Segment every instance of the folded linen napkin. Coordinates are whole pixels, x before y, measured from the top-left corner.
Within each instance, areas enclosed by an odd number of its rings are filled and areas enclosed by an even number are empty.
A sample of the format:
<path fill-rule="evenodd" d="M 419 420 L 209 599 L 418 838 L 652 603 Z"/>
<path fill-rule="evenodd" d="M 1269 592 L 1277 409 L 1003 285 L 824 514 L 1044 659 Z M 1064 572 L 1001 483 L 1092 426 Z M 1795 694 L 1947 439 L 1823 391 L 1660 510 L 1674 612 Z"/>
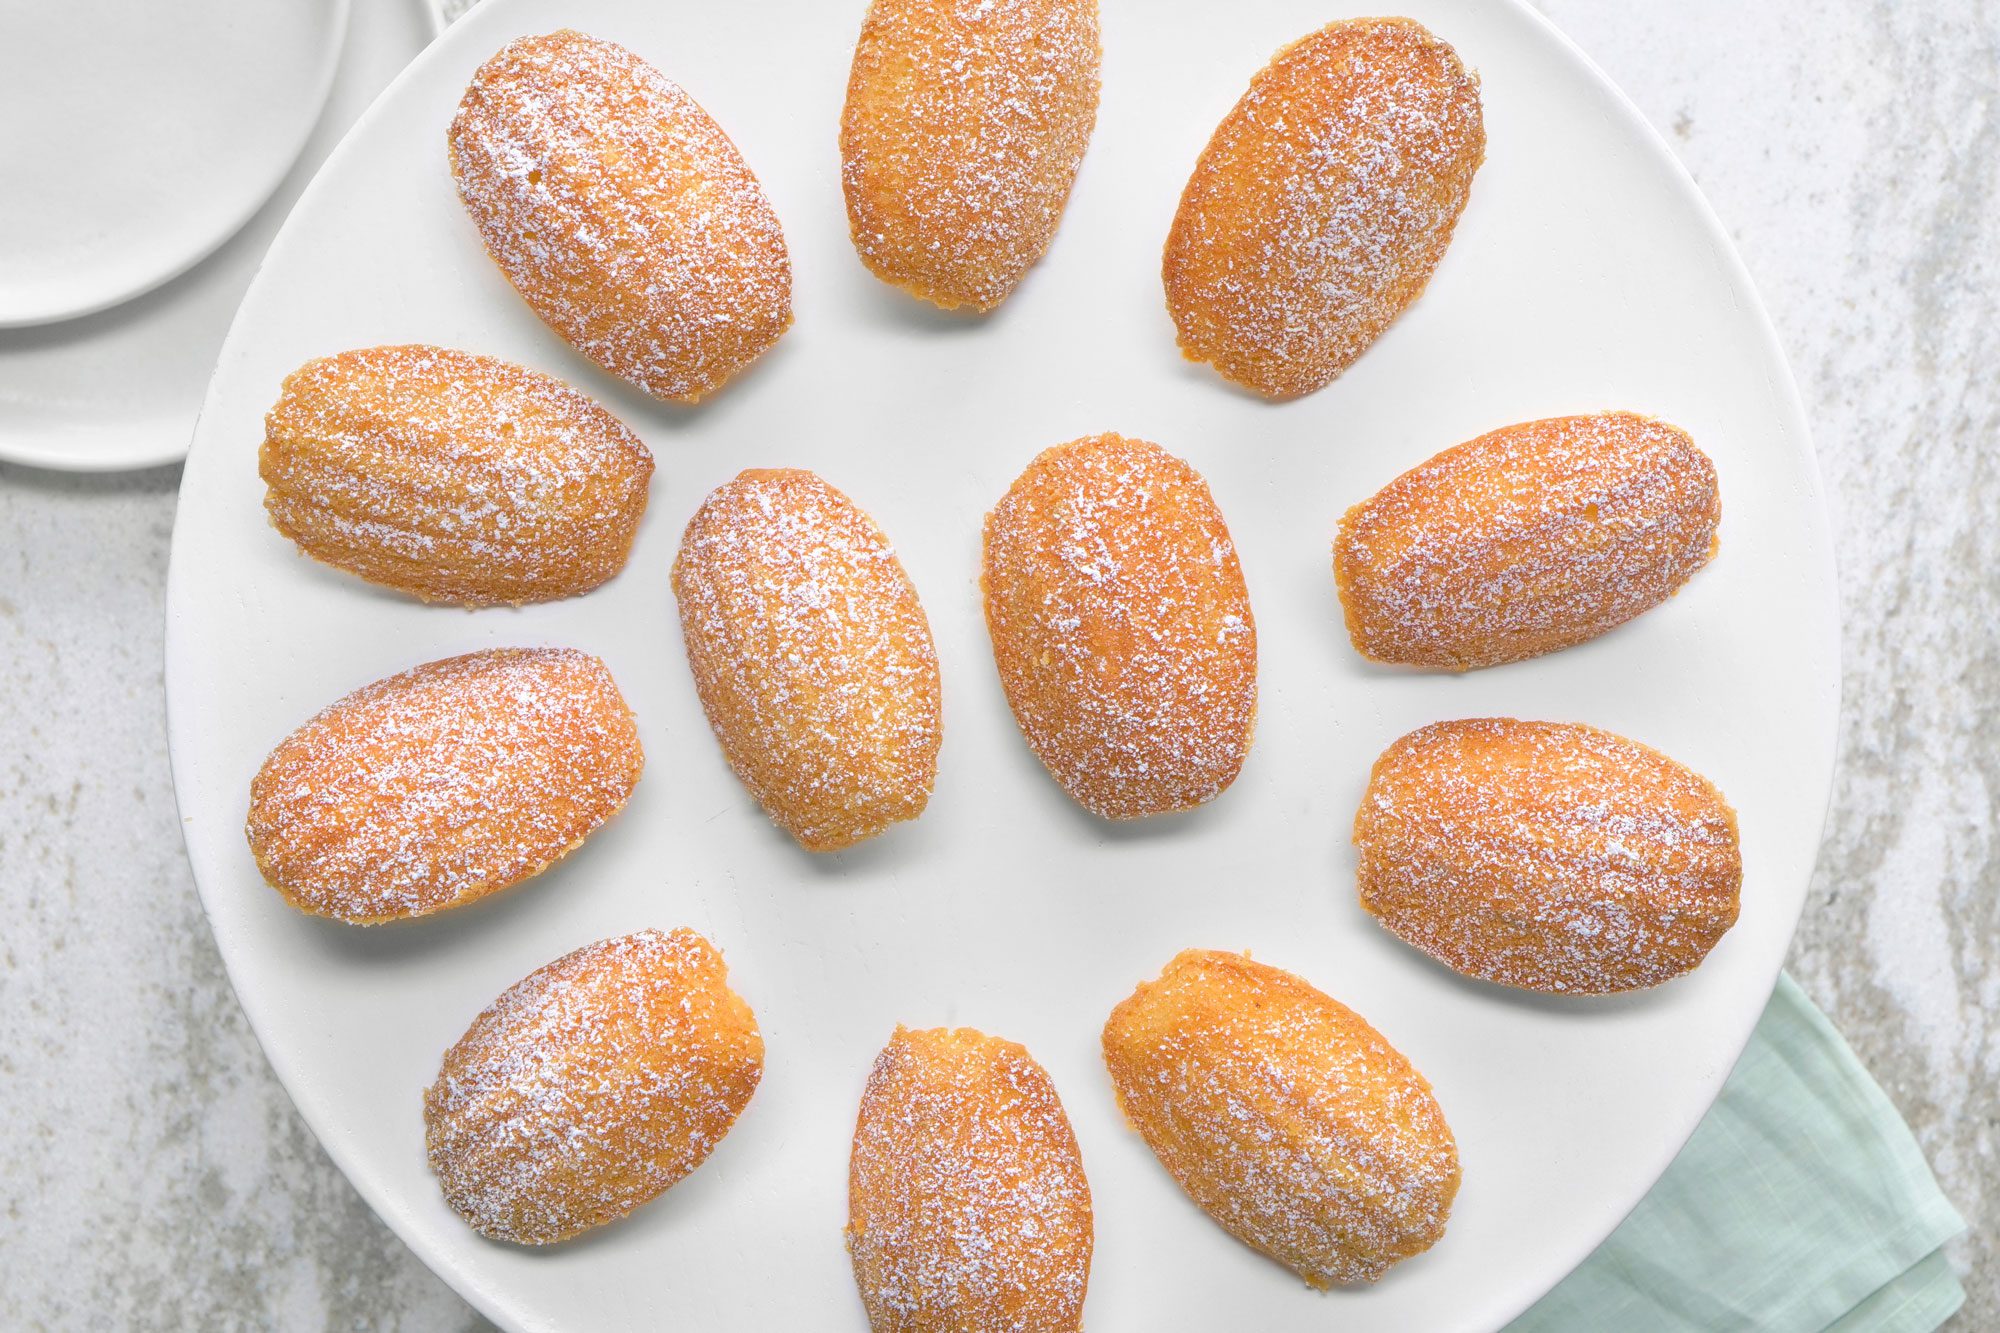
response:
<path fill-rule="evenodd" d="M 1741 1330 L 1777 1333 L 1930 1333 L 1960 1306 L 1964 1293 L 1940 1247 L 1965 1225 L 1941 1192 L 1908 1127 L 1838 1033 L 1788 976 L 1781 978 L 1755 1032 L 1717 1101 L 1666 1173 L 1620 1227 L 1571 1275 L 1509 1327 L 1508 1333 L 1572 1333 L 1576 1330 L 1688 1333 Z"/>

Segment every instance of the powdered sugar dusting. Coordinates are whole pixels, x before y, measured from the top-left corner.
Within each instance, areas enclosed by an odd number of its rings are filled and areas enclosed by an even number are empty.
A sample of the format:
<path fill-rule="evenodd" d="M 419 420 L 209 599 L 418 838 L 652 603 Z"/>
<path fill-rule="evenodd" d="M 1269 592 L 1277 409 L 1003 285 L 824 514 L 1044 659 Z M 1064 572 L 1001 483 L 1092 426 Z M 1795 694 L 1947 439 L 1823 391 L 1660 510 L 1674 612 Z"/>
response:
<path fill-rule="evenodd" d="M 758 181 L 725 133 L 685 91 L 623 47 L 569 30 L 513 41 L 478 70 L 449 129 L 452 167 L 462 198 L 494 258 L 540 317 L 592 360 L 664 400 L 693 401 L 719 386 L 773 343 L 791 322 L 791 272 L 782 230 Z"/>
<path fill-rule="evenodd" d="M 527 1244 L 549 1244 L 619 1217 L 661 1193 L 704 1161 L 749 1101 L 762 1075 L 763 1043 L 750 1008 L 728 988 L 722 958 L 702 935 L 684 930 L 648 930 L 591 944 L 541 968 L 504 992 L 445 1055 L 437 1080 L 424 1096 L 427 1155 L 449 1203 L 484 1236 Z"/>
<path fill-rule="evenodd" d="M 1115 1009 L 1104 1030 L 1104 1055 L 1123 1110 L 1178 1183 L 1230 1233 L 1297 1272 L 1312 1286 L 1376 1280 L 1395 1263 L 1423 1251 L 1441 1236 L 1460 1180 L 1456 1145 L 1428 1085 L 1403 1056 L 1359 1016 L 1291 974 L 1234 954 L 1189 949 Z"/>
<path fill-rule="evenodd" d="M 253 781 L 246 833 L 264 878 L 303 911 L 361 924 L 425 915 L 466 903 L 535 875 L 569 852 L 624 804 L 638 780 L 644 761 L 631 713 L 601 661 L 570 649 L 497 649 L 430 663 L 362 688 L 319 713 L 275 748 Z"/>
<path fill-rule="evenodd" d="M 1657 751 L 1608 732 L 1581 725 L 1497 718 L 1434 723 L 1400 738 L 1378 759 L 1355 822 L 1361 903 L 1394 933 L 1462 973 L 1518 987 L 1584 995 L 1653 986 L 1697 966 L 1737 918 L 1742 869 L 1735 816 L 1711 783 Z"/>
<path fill-rule="evenodd" d="M 1073 1132 L 1049 1077 L 1021 1046 L 966 1029 L 910 1032 L 899 1027 L 870 1072 L 860 1109 L 851 1158 L 848 1244 L 858 1285 L 875 1333 L 952 1329 L 997 1333 L 1073 1333 L 1080 1325 L 1093 1244 L 1091 1199 Z"/>
<path fill-rule="evenodd" d="M 1349 629 L 1358 651 L 1378 660 L 1459 670 L 1519 660 L 1594 638 L 1670 598 L 1714 554 L 1721 506 L 1714 466 L 1683 431 L 1631 413 L 1614 412 L 1542 420 L 1506 427 L 1447 450 L 1406 473 L 1343 517 L 1333 553 Z"/>
<path fill-rule="evenodd" d="M 1054 237 L 1094 126 L 1099 86 L 1099 26 L 1096 0 L 873 0 L 857 45 L 842 122 L 842 178 L 854 245 L 872 272 L 942 306 L 996 307 L 1043 254 Z"/>
<path fill-rule="evenodd" d="M 983 588 L 997 667 L 1017 722 L 1041 761 L 1075 799 L 1104 818 L 1127 818 L 1183 809 L 1211 800 L 1235 779 L 1250 745 L 1256 705 L 1256 633 L 1234 543 L 1204 480 L 1190 466 L 1151 443 L 1102 434 L 1048 449 L 1017 480 L 986 520 Z"/>
<path fill-rule="evenodd" d="M 1163 270 L 1168 300 L 1187 356 L 1214 363 L 1228 378 L 1271 395 L 1310 393 L 1334 379 L 1421 293 L 1450 240 L 1485 148 L 1478 83 L 1449 46 L 1410 19 L 1383 18 L 1336 22 L 1278 52 L 1216 131 L 1186 186 L 1167 244 Z"/>
<path fill-rule="evenodd" d="M 672 574 L 691 671 L 710 723 L 732 767 L 774 820 L 814 851 L 840 848 L 923 812 L 935 776 L 940 736 L 940 679 L 929 626 L 912 584 L 883 532 L 851 499 L 807 470 L 748 470 L 710 494 L 687 526 Z"/>
<path fill-rule="evenodd" d="M 260 464 L 270 521 L 310 556 L 427 600 L 472 605 L 542 601 L 585 592 L 622 569 L 646 505 L 654 460 L 641 440 L 601 406 L 556 379 L 496 359 L 438 347 L 390 346 L 355 350 L 309 362 L 288 378 L 268 417 Z"/>

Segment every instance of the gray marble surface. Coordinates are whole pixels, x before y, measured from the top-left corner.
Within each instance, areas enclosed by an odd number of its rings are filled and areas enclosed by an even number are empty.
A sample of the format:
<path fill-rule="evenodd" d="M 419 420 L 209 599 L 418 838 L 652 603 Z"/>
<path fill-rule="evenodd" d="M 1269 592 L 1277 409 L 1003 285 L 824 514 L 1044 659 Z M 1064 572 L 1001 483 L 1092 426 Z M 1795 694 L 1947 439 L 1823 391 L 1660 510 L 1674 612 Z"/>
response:
<path fill-rule="evenodd" d="M 1989 0 L 1751 5 L 1715 0 L 1672 5 L 1545 0 L 1542 7 L 1632 95 L 1695 175 L 1735 238 L 1771 309 L 1810 408 L 1838 536 L 1845 631 L 1842 757 L 1826 842 L 1791 966 L 1907 1116 L 1972 1232 L 1951 1251 L 1970 1295 L 1956 1329 L 2000 1328 L 2000 1042 L 1996 896 L 2000 894 L 2000 465 L 2000 6 Z M 0 1000 L 0 1326 L 455 1329 L 480 1322 L 369 1214 L 319 1150 L 267 1070 L 225 980 L 183 859 L 167 769 L 160 681 L 163 581 L 178 470 L 88 480 L 0 467 Z"/>

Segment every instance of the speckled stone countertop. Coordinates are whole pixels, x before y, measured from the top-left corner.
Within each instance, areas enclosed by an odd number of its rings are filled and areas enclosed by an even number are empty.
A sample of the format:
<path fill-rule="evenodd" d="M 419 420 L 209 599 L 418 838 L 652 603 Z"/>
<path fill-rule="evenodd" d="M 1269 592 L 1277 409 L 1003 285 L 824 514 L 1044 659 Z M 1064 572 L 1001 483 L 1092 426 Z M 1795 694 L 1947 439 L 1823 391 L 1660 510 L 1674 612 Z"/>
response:
<path fill-rule="evenodd" d="M 1694 174 L 1734 236 L 1775 318 L 1812 418 L 1838 536 L 1845 632 L 1842 755 L 1827 836 L 1791 967 L 1905 1113 L 1972 1232 L 1951 1249 L 1969 1294 L 1956 1330 L 2000 1328 L 2000 906 L 2000 285 L 2000 5 L 1988 0 L 1837 0 L 1810 6 L 1544 0 L 1543 8 L 1631 94 Z M 165 753 L 161 672 L 164 571 L 179 470 L 86 480 L 0 467 L 0 946 L 0 1326 L 465 1329 L 481 1322 L 374 1218 L 319 1150 L 272 1078 L 228 988 L 182 854 Z"/>

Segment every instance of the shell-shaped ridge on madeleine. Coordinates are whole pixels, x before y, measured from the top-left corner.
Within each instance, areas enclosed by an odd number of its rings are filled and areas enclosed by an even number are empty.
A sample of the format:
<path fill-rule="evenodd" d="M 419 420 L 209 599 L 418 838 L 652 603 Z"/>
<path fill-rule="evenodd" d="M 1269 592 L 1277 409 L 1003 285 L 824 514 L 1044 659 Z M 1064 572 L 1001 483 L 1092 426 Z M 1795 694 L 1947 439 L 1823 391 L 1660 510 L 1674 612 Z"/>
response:
<path fill-rule="evenodd" d="M 1235 780 L 1251 744 L 1256 708 L 1256 627 L 1236 547 L 1205 480 L 1189 464 L 1151 443 L 1107 433 L 1045 449 L 1016 480 L 986 519 L 982 575 L 986 619 L 1000 680 L 1018 725 L 1036 756 L 1069 795 L 1097 816 L 1126 819 L 1190 809 L 1215 798 Z"/>
<path fill-rule="evenodd" d="M 1462 974 L 1519 988 L 1566 994 L 1605 994 L 1654 986 L 1696 968 L 1737 920 L 1743 871 L 1736 816 L 1712 783 L 1669 757 L 1635 741 L 1583 724 L 1480 718 L 1430 724 L 1397 739 L 1377 759 L 1354 822 L 1360 901 L 1389 931 Z"/>
<path fill-rule="evenodd" d="M 301 911 L 354 924 L 371 924 L 427 915 L 466 904 L 535 876 L 575 849 L 627 802 L 645 763 L 633 716 L 605 665 L 594 656 L 572 649 L 492 649 L 421 665 L 352 692 L 308 720 L 275 748 L 252 781 L 245 832 L 262 877 Z"/>
<path fill-rule="evenodd" d="M 1443 451 L 1398 477 L 1342 517 L 1334 547 L 1334 569 L 1350 637 L 1359 652 L 1375 661 L 1461 671 L 1517 661 L 1576 645 L 1608 632 L 1670 599 L 1717 552 L 1720 499 L 1715 466 L 1684 431 L 1663 422 L 1623 411 L 1519 422 Z"/>
<path fill-rule="evenodd" d="M 1080 1325 L 1093 1247 L 1092 1201 L 1074 1133 L 1049 1077 L 1022 1046 L 966 1028 L 913 1031 L 899 1026 L 871 1069 L 861 1101 L 851 1154 L 847 1243 L 857 1284 L 874 1333 L 922 1333 L 929 1330 L 1030 1329 L 1043 1333 L 1073 1333 Z"/>
<path fill-rule="evenodd" d="M 671 575 L 688 662 L 706 716 L 729 764 L 773 820 L 810 851 L 837 851 L 923 813 L 934 782 L 941 736 L 939 671 L 929 624 L 914 588 L 883 531 L 853 500 L 808 470 L 751 468 L 707 496 L 685 529 Z"/>
<path fill-rule="evenodd" d="M 1094 127 L 1098 99 L 1100 51 L 1097 0 L 1012 0 L 998 4 L 961 0 L 872 0 L 857 42 L 840 127 L 842 182 L 854 247 L 875 276 L 942 307 L 996 308 L 1044 254 L 1054 238 Z"/>
<path fill-rule="evenodd" d="M 1365 18 L 1334 22 L 1278 51 L 1215 131 L 1185 186 L 1163 253 L 1163 283 L 1182 351 L 1244 387 L 1278 399 L 1323 388 L 1358 358 L 1424 290 L 1450 242 L 1484 154 L 1485 138 L 1478 82 L 1450 45 L 1408 18 Z"/>
<path fill-rule="evenodd" d="M 1425 1251 L 1442 1236 L 1461 1178 L 1456 1142 L 1428 1083 L 1404 1055 L 1356 1013 L 1294 975 L 1235 953 L 1190 949 L 1116 1007 L 1102 1031 L 1103 1053 L 1121 1109 L 1180 1187 L 1229 1233 L 1297 1273 L 1314 1287 L 1377 1280 L 1392 1266 Z"/>
<path fill-rule="evenodd" d="M 654 458 L 636 434 L 591 399 L 555 378 L 501 360 L 441 347 L 412 345 L 368 347 L 310 361 L 287 377 L 269 414 L 258 463 L 270 522 L 307 556 L 428 602 L 473 606 L 541 602 L 589 592 L 622 570 L 647 505 Z"/>
<path fill-rule="evenodd" d="M 650 929 L 589 944 L 538 969 L 499 995 L 444 1055 L 437 1078 L 423 1097 L 426 1156 L 449 1205 L 483 1236 L 524 1245 L 549 1245 L 625 1216 L 702 1165 L 728 1133 L 761 1081 L 764 1046 L 752 1009 L 729 986 L 721 953 L 695 931 Z"/>
<path fill-rule="evenodd" d="M 595 363 L 664 401 L 691 403 L 714 391 L 772 346 L 792 321 L 790 260 L 781 227 L 761 184 L 721 126 L 678 84 L 622 46 L 568 29 L 514 40 L 479 67 L 449 128 L 450 166 L 461 197 L 493 260 L 543 322 Z"/>

